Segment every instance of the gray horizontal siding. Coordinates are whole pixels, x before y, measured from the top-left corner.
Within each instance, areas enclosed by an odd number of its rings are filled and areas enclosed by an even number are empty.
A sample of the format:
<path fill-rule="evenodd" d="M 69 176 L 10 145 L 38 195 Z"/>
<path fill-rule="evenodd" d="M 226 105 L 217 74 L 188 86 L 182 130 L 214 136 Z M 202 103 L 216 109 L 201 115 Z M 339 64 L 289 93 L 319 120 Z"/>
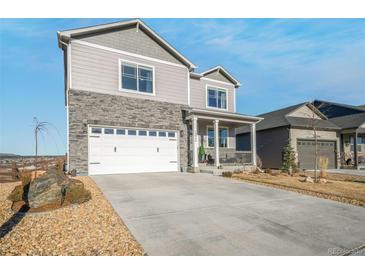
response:
<path fill-rule="evenodd" d="M 233 83 L 231 81 L 224 76 L 219 72 L 217 71 L 215 71 L 211 73 L 204 76 L 204 77 L 220 81 L 229 83 Z"/>
<path fill-rule="evenodd" d="M 81 38 L 81 40 L 99 45 L 108 47 L 141 55 L 159 59 L 179 64 L 183 64 L 182 63 L 151 38 L 143 31 L 139 29 L 137 32 L 136 27 L 131 28 L 120 30 L 116 30 L 108 32 L 95 35 L 95 34 Z"/>
<path fill-rule="evenodd" d="M 190 93 L 191 107 L 200 108 L 206 108 L 206 86 L 207 84 L 211 86 L 224 88 L 227 89 L 228 101 L 228 111 L 230 112 L 234 112 L 234 86 L 228 84 L 220 83 L 215 82 L 204 79 L 196 79 L 190 78 Z M 227 111 L 225 110 L 220 110 L 223 111 Z M 220 109 L 215 109 L 218 110 Z"/>
<path fill-rule="evenodd" d="M 75 43 L 72 43 L 71 64 L 71 70 L 72 76 L 71 80 L 73 89 L 88 90 L 107 94 L 120 95 L 135 98 L 155 100 L 187 105 L 188 101 L 187 89 L 188 91 L 187 72 L 186 68 L 143 59 L 122 54 Z M 155 82 L 156 96 L 137 94 L 119 91 L 119 59 L 150 65 L 155 67 Z"/>

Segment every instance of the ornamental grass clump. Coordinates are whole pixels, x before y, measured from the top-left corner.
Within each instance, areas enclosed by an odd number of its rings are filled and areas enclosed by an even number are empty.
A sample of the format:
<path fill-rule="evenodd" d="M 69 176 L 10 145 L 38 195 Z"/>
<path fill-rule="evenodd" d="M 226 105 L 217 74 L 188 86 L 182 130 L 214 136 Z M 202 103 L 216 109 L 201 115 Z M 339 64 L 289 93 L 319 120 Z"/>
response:
<path fill-rule="evenodd" d="M 326 157 L 319 157 L 318 163 L 320 170 L 320 178 L 326 178 L 327 176 L 328 160 L 328 158 Z"/>

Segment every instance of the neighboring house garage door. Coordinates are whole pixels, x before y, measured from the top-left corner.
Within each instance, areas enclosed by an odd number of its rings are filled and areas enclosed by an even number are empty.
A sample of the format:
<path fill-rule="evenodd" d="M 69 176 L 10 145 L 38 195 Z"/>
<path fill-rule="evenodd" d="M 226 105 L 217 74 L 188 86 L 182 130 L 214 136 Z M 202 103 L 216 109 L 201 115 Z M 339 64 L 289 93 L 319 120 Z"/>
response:
<path fill-rule="evenodd" d="M 312 140 L 298 140 L 297 143 L 298 155 L 299 167 L 303 169 L 314 169 L 315 157 L 315 142 Z M 328 168 L 336 168 L 336 141 L 317 141 L 318 154 L 318 158 L 322 156 L 328 158 Z"/>
<path fill-rule="evenodd" d="M 157 130 L 133 129 L 102 127 L 89 127 L 89 175 L 106 174 L 135 173 L 150 172 L 157 172 L 178 171 L 178 165 L 177 132 L 173 131 Z"/>

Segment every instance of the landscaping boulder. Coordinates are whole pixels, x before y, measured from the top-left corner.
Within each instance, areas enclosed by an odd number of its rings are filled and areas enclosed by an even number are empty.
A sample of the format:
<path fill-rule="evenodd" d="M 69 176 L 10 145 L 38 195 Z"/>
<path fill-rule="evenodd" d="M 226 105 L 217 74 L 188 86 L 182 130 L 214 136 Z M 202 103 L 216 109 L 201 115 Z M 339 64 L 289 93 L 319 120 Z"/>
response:
<path fill-rule="evenodd" d="M 320 178 L 319 181 L 321 183 L 327 183 L 327 180 L 324 178 Z"/>
<path fill-rule="evenodd" d="M 304 182 L 307 183 L 314 183 L 313 179 L 311 177 L 307 176 L 307 178 L 306 176 Z"/>
<path fill-rule="evenodd" d="M 90 192 L 84 188 L 83 182 L 73 179 L 69 179 L 61 170 L 54 168 L 46 170 L 48 171 L 30 183 L 28 192 L 27 197 L 27 203 L 30 208 L 53 207 L 51 208 L 62 207 L 60 206 L 76 203 L 81 203 L 87 201 L 91 198 Z"/>
<path fill-rule="evenodd" d="M 60 169 L 55 168 L 51 168 L 41 176 L 30 182 L 29 181 L 23 182 L 23 184 L 15 187 L 14 189 L 7 198 L 13 202 L 12 209 L 15 210 L 25 210 L 31 212 L 36 212 L 54 209 L 73 204 L 80 204 L 91 199 L 91 195 L 90 191 L 86 190 L 83 183 L 81 181 L 67 177 Z"/>

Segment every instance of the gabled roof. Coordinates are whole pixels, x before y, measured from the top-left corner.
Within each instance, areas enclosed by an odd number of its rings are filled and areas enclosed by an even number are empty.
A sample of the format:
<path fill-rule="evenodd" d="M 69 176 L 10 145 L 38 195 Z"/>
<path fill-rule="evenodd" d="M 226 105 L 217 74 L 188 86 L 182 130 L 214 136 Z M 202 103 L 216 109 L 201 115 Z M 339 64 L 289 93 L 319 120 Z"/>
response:
<path fill-rule="evenodd" d="M 223 67 L 218 65 L 201 73 L 201 74 L 203 77 L 216 71 L 220 73 L 233 83 L 236 87 L 239 87 L 241 84 L 236 78 Z"/>
<path fill-rule="evenodd" d="M 195 72 L 191 72 L 190 75 L 195 78 L 197 78 L 199 79 L 217 71 L 218 72 L 222 74 L 228 80 L 237 88 L 242 84 L 230 73 L 224 68 L 221 66 L 216 66 L 214 67 L 209 69 L 203 72 L 199 73 Z"/>
<path fill-rule="evenodd" d="M 361 113 L 360 113 L 349 115 L 338 117 L 332 118 L 328 120 L 330 121 L 343 129 L 357 128 L 364 124 L 365 122 L 365 112 Z"/>
<path fill-rule="evenodd" d="M 131 19 L 133 20 L 128 20 L 111 23 L 106 24 L 102 24 L 93 26 L 80 28 L 61 31 L 58 32 L 58 41 L 59 47 L 62 47 L 62 42 L 68 43 L 71 38 L 75 38 L 80 36 L 94 34 L 111 30 L 117 30 L 136 25 L 140 29 L 142 30 L 153 39 L 167 51 L 174 56 L 184 64 L 191 70 L 197 67 L 188 59 L 179 52 L 170 44 L 154 31 L 145 24 L 142 20 L 138 19 Z"/>
<path fill-rule="evenodd" d="M 291 106 L 270 112 L 258 115 L 260 117 L 264 118 L 264 120 L 258 123 L 256 127 L 257 131 L 274 128 L 288 126 L 306 128 L 311 128 L 311 118 L 289 116 L 289 114 L 293 112 L 303 106 L 307 106 L 319 116 L 323 119 L 316 120 L 316 127 L 320 129 L 324 129 L 339 130 L 340 128 L 329 120 L 309 102 L 302 103 Z M 249 129 L 242 127 L 244 128 L 238 128 L 236 131 L 237 134 L 249 132 Z"/>

